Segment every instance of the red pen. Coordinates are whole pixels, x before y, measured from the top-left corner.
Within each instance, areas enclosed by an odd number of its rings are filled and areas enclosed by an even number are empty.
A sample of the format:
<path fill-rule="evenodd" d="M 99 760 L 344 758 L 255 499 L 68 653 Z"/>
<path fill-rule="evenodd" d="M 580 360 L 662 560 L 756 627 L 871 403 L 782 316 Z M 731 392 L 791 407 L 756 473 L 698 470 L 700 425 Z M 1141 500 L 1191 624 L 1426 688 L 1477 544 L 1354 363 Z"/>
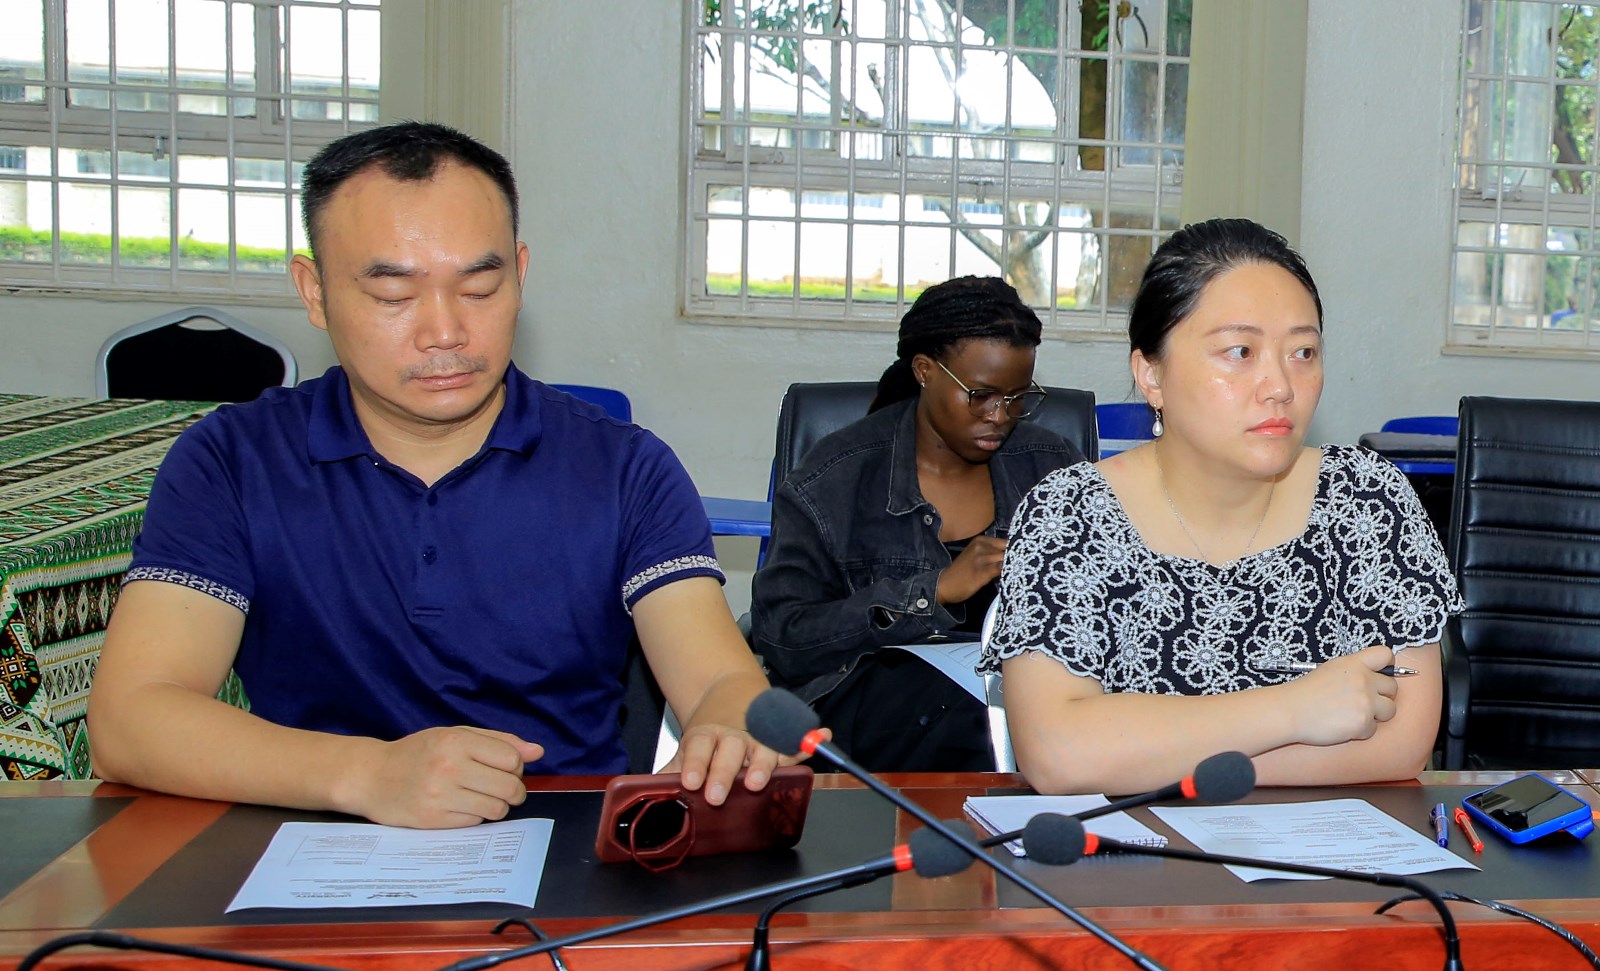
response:
<path fill-rule="evenodd" d="M 1475 853 L 1483 852 L 1483 844 L 1477 835 L 1469 817 L 1464 809 L 1457 807 L 1453 813 L 1453 818 L 1467 838 Z"/>

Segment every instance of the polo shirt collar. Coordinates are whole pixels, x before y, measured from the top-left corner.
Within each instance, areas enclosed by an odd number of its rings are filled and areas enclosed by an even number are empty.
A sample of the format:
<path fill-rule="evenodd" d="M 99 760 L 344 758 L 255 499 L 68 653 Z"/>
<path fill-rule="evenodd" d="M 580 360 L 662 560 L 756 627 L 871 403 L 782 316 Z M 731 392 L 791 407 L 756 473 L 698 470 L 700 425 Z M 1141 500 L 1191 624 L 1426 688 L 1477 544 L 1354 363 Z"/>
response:
<path fill-rule="evenodd" d="M 330 462 L 357 457 L 379 458 L 355 412 L 348 378 L 341 366 L 333 366 L 316 382 L 310 414 L 307 441 L 308 457 L 312 462 Z M 535 450 L 543 432 L 535 383 L 512 364 L 508 367 L 505 378 L 506 392 L 504 404 L 489 433 L 484 448 L 518 453 L 526 457 Z"/>
<path fill-rule="evenodd" d="M 542 436 L 542 424 L 538 388 L 535 382 L 522 373 L 513 363 L 508 366 L 505 378 L 506 391 L 505 402 L 486 440 L 485 448 L 514 452 L 527 457 L 534 452 Z"/>

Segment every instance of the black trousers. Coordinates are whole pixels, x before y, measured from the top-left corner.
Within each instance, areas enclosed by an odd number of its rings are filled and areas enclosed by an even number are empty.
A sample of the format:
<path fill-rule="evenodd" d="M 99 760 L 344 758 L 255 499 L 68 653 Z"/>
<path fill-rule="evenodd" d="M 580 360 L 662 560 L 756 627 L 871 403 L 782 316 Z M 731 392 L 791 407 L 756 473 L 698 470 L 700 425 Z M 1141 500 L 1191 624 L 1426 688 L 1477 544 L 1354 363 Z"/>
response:
<path fill-rule="evenodd" d="M 842 683 L 814 703 L 824 726 L 832 728 L 834 744 L 871 772 L 954 772 L 993 771 L 994 763 L 989 738 L 986 706 L 926 662 L 906 651 L 885 648 L 862 658 Z M 808 764 L 821 772 L 831 769 L 819 758 Z"/>

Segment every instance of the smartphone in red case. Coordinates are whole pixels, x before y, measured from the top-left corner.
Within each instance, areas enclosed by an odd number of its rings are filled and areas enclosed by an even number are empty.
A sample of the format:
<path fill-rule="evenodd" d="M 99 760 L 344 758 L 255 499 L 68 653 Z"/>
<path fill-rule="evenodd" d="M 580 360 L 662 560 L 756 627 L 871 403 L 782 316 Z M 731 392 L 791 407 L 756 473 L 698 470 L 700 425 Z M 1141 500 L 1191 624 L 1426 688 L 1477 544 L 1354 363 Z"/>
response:
<path fill-rule="evenodd" d="M 761 792 L 750 792 L 743 784 L 744 772 L 738 773 L 727 798 L 719 807 L 706 803 L 701 790 L 684 790 L 678 774 L 624 775 L 613 778 L 605 788 L 595 846 L 597 858 L 604 863 L 633 860 L 652 869 L 665 869 L 690 856 L 793 847 L 801 838 L 813 785 L 813 770 L 804 766 L 778 767 Z"/>

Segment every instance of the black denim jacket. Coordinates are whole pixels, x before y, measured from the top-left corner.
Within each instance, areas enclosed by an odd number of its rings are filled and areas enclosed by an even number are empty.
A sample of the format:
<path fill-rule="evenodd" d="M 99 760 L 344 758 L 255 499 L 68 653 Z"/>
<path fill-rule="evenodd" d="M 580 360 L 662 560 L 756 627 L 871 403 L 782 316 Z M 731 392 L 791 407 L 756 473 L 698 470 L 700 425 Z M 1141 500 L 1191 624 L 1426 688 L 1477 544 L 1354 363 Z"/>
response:
<path fill-rule="evenodd" d="M 765 563 L 754 577 L 751 615 L 753 648 L 765 659 L 776 683 L 787 685 L 808 702 L 822 696 L 843 680 L 859 659 L 884 645 L 916 643 L 948 631 L 965 620 L 962 605 L 941 606 L 934 596 L 939 575 L 952 559 L 940 540 L 941 516 L 920 494 L 915 461 L 915 398 L 880 410 L 821 440 L 775 492 L 771 538 Z M 1084 459 L 1078 449 L 1052 432 L 1026 421 L 1018 423 L 989 464 L 995 499 L 995 518 L 988 535 L 1006 536 L 1014 510 L 1027 491 L 1049 472 Z"/>

